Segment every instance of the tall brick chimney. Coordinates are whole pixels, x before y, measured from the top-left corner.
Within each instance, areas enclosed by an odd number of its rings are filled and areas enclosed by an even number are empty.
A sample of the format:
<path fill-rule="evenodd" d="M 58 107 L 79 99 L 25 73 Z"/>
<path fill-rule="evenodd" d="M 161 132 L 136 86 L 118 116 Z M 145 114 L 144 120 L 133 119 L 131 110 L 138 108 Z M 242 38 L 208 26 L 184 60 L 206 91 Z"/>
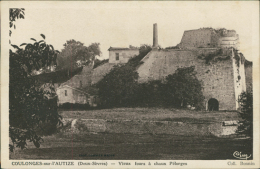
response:
<path fill-rule="evenodd" d="M 156 23 L 154 24 L 153 25 L 153 48 L 157 48 L 158 46 L 158 36 L 157 23 Z"/>

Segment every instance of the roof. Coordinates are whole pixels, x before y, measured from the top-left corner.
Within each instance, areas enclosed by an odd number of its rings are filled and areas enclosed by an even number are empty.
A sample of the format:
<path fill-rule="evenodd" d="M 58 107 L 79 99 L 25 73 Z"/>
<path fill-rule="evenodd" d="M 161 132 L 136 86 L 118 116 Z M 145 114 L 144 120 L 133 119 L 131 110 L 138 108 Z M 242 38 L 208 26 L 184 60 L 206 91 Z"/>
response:
<path fill-rule="evenodd" d="M 87 94 L 85 91 L 72 87 L 68 85 L 63 85 L 57 88 L 58 89 L 59 89 L 67 87 L 80 92 L 83 93 Z"/>
<path fill-rule="evenodd" d="M 82 90 L 86 91 L 89 95 L 98 95 L 98 88 L 97 88 L 94 86 L 88 86 L 82 89 Z"/>
<path fill-rule="evenodd" d="M 60 83 L 65 82 L 70 79 L 77 74 L 82 71 L 83 67 L 81 67 L 71 70 L 67 69 L 55 71 L 56 72 L 45 73 L 37 75 L 31 76 L 31 78 L 33 78 L 37 79 L 42 82 L 47 83 L 51 81 L 54 83 Z"/>
<path fill-rule="evenodd" d="M 137 48 L 130 48 L 116 47 L 111 47 L 107 50 L 109 51 L 118 50 L 140 50 Z"/>
<path fill-rule="evenodd" d="M 92 74 L 91 79 L 92 84 L 94 84 L 101 80 L 107 73 L 109 73 L 112 68 L 113 68 L 114 64 L 108 63 L 104 63 L 106 64 L 103 64 L 93 70 Z"/>

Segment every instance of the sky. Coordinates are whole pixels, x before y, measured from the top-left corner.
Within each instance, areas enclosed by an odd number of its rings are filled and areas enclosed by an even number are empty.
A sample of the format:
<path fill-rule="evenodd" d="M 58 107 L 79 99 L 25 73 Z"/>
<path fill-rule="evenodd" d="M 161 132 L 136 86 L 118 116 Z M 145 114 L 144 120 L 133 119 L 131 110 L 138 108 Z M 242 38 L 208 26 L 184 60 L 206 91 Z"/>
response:
<path fill-rule="evenodd" d="M 47 43 L 54 45 L 54 49 L 61 50 L 66 41 L 72 39 L 82 42 L 87 46 L 95 42 L 100 43 L 102 54 L 100 59 L 104 59 L 108 58 L 108 49 L 110 46 L 115 47 L 128 47 L 129 45 L 138 46 L 142 44 L 148 44 L 152 45 L 153 33 L 153 24 L 157 22 L 158 28 L 158 37 L 159 45 L 164 48 L 170 46 L 174 46 L 180 43 L 184 30 L 198 29 L 203 27 L 224 28 L 231 30 L 236 30 L 240 38 L 240 50 L 248 60 L 252 60 L 252 39 L 253 15 L 252 11 L 256 8 L 256 3 L 242 1 L 238 2 L 226 1 L 218 1 L 214 2 L 202 1 L 197 2 L 189 1 L 162 2 L 154 1 L 134 1 L 120 2 L 110 1 L 106 2 L 102 1 L 98 2 L 93 1 L 85 2 L 77 1 L 79 2 L 64 1 L 46 2 L 33 2 L 13 5 L 16 7 L 21 7 L 25 8 L 25 19 L 16 20 L 16 29 L 12 31 L 11 43 L 18 45 L 26 42 L 30 42 L 30 38 L 41 39 L 40 34 L 45 34 Z"/>

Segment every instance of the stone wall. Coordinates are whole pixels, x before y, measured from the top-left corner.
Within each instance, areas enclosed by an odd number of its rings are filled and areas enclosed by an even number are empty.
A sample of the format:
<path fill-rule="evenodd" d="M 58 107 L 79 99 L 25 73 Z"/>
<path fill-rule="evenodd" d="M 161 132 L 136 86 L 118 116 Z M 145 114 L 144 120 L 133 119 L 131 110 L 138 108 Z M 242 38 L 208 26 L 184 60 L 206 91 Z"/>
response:
<path fill-rule="evenodd" d="M 138 72 L 140 77 L 138 82 L 144 82 L 150 80 L 162 79 L 166 76 L 175 72 L 179 68 L 187 67 L 191 66 L 195 66 L 195 70 L 197 71 L 197 78 L 203 81 L 204 88 L 203 93 L 205 97 L 205 108 L 207 105 L 207 103 L 210 98 L 214 98 L 218 100 L 219 104 L 219 110 L 236 110 L 236 103 L 234 83 L 234 76 L 232 60 L 233 59 L 217 61 L 211 64 L 206 64 L 205 60 L 197 58 L 203 53 L 205 54 L 215 52 L 219 49 L 199 49 L 197 50 L 165 50 L 157 51 L 153 50 L 141 61 L 145 62 L 138 68 Z"/>
<path fill-rule="evenodd" d="M 181 48 L 190 47 L 211 47 L 211 30 L 209 29 L 199 29 L 197 30 L 193 30 L 185 31 L 182 38 L 180 45 Z"/>
<path fill-rule="evenodd" d="M 124 50 L 110 50 L 109 53 L 109 63 L 117 63 L 115 64 L 122 63 L 127 63 L 130 58 L 134 56 L 139 54 L 139 49 L 128 49 Z M 116 53 L 120 54 L 119 55 L 119 60 L 116 60 Z"/>
<path fill-rule="evenodd" d="M 239 99 L 239 95 L 244 91 L 246 91 L 245 74 L 245 69 L 243 57 L 242 59 L 241 56 L 236 50 L 232 50 L 232 61 L 234 76 L 233 75 L 234 79 L 235 97 L 237 101 Z M 240 107 L 239 106 L 238 102 L 236 102 L 236 108 Z"/>
<path fill-rule="evenodd" d="M 162 121 L 135 120 L 121 120 L 117 119 L 115 120 L 93 119 L 71 119 L 63 118 L 63 122 L 64 126 L 71 123 L 71 128 L 73 132 L 104 133 L 122 133 L 127 134 L 125 133 L 132 134 L 166 134 L 188 136 L 211 136 L 213 135 L 219 137 L 235 134 L 238 125 L 224 126 L 222 125 L 226 123 L 231 121 L 215 122 L 196 122 Z"/>
<path fill-rule="evenodd" d="M 86 94 L 82 92 L 71 88 L 66 86 L 62 86 L 64 87 L 61 87 L 57 89 L 58 101 L 58 105 L 60 105 L 66 103 L 73 103 L 86 104 L 88 100 L 88 98 L 87 94 Z M 66 94 L 65 96 L 65 92 L 66 90 Z"/>
<path fill-rule="evenodd" d="M 239 37 L 234 30 L 227 30 L 225 29 L 217 30 L 210 28 L 201 28 L 201 29 L 185 31 L 182 38 L 181 42 L 179 46 L 183 49 L 189 49 L 193 47 L 196 48 L 207 48 L 211 47 L 216 48 L 214 47 L 228 48 L 232 47 L 237 48 L 239 45 L 238 40 L 239 42 Z"/>
<path fill-rule="evenodd" d="M 246 87 L 246 91 L 252 91 L 252 86 L 253 88 L 252 83 L 252 61 L 251 63 L 245 64 L 245 73 Z"/>
<path fill-rule="evenodd" d="M 239 47 L 239 41 L 238 43 L 239 38 L 236 36 L 234 37 L 220 37 L 218 42 L 218 46 L 220 46 L 222 48 L 228 48 L 232 47 L 237 48 Z"/>

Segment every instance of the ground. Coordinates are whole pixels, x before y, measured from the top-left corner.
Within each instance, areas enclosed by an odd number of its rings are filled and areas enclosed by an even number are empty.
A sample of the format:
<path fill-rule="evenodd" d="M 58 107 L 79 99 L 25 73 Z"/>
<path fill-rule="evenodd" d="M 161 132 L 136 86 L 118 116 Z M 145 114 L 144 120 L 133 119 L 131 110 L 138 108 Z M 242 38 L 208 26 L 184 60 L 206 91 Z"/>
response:
<path fill-rule="evenodd" d="M 116 120 L 114 119 L 123 120 L 157 120 L 162 121 L 166 120 L 169 121 L 179 119 L 177 120 L 184 119 L 190 119 L 214 121 L 224 121 L 235 120 L 239 119 L 239 118 L 238 114 L 234 111 L 214 111 L 210 112 L 206 111 L 199 111 L 183 109 L 165 108 L 115 108 L 113 109 L 90 110 L 86 111 L 61 111 L 60 114 L 63 118 L 69 118 L 92 119 L 97 119 Z"/>
<path fill-rule="evenodd" d="M 217 137 L 212 135 L 198 136 L 190 136 L 171 134 L 158 134 L 150 133 L 136 134 L 133 132 L 122 132 L 118 133 L 112 132 L 99 132 L 99 133 L 84 131 L 84 130 L 76 132 L 70 129 L 66 130 L 61 130 L 57 133 L 50 136 L 44 136 L 44 140 L 40 148 L 36 148 L 29 142 L 28 149 L 22 150 L 16 150 L 15 153 L 10 153 L 10 159 L 60 159 L 67 160 L 71 159 L 78 160 L 124 160 L 132 160 L 136 159 L 141 160 L 208 160 L 235 159 L 232 154 L 236 151 L 251 154 L 251 146 L 252 140 L 229 137 Z M 63 111 L 59 113 L 65 118 L 80 119 L 94 119 L 132 121 L 138 120 L 155 121 L 169 121 L 196 122 L 205 123 L 203 122 L 216 121 L 235 120 L 239 118 L 236 112 L 202 112 L 187 110 L 183 110 L 156 108 L 118 108 L 116 109 L 95 110 L 87 111 Z M 132 127 L 137 127 L 133 125 Z"/>

